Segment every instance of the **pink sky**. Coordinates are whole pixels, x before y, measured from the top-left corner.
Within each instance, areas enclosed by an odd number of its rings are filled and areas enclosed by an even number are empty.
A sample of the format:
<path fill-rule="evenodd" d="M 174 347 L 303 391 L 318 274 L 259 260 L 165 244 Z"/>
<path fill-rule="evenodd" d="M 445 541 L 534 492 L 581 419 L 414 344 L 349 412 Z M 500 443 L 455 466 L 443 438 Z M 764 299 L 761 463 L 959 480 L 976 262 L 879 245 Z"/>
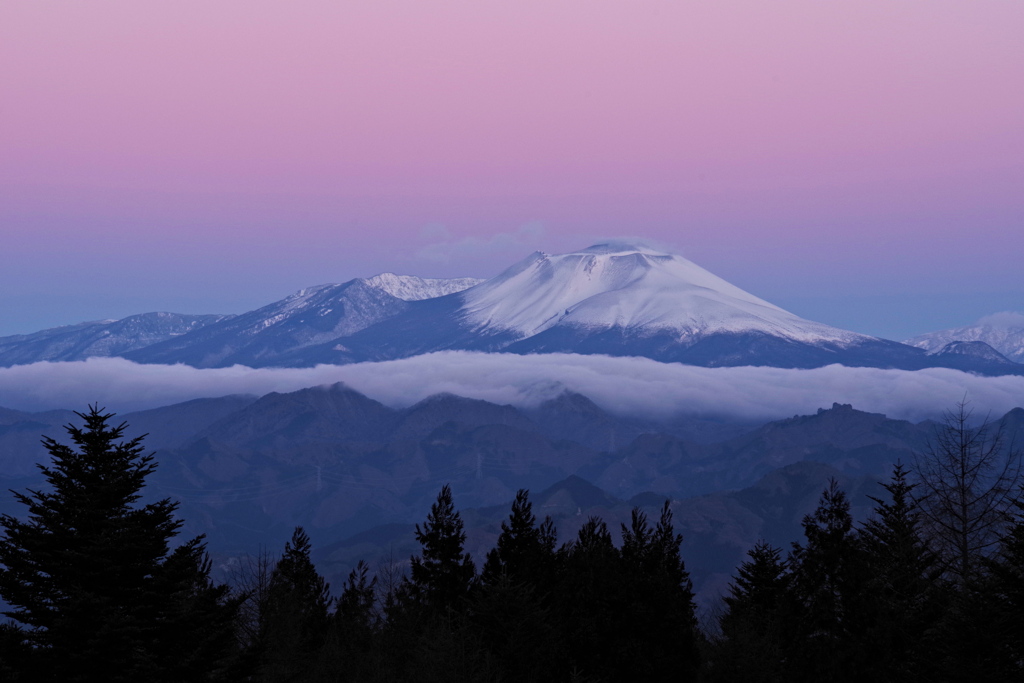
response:
<path fill-rule="evenodd" d="M 609 236 L 640 236 L 666 243 L 718 274 L 801 315 L 870 333 L 899 336 L 966 322 L 997 310 L 1024 306 L 1024 3 L 1007 0 L 749 1 L 304 1 L 48 2 L 0 4 L 0 335 L 144 311 L 241 312 L 307 286 L 390 270 L 425 275 L 489 275 L 536 249 L 563 252 Z"/>

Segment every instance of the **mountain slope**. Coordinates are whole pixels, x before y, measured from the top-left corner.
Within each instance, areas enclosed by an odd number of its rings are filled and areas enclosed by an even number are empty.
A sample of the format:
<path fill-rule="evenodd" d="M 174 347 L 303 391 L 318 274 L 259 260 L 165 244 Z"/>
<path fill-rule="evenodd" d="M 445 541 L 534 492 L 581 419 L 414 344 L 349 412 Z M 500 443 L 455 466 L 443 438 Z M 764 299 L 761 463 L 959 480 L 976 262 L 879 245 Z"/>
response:
<path fill-rule="evenodd" d="M 119 356 L 137 349 L 177 337 L 230 318 L 224 315 L 187 315 L 163 312 L 155 312 L 130 316 L 123 319 L 88 322 L 44 330 L 26 335 L 17 335 L 0 338 L 0 367 L 44 361 L 75 361 L 98 356 Z"/>
<path fill-rule="evenodd" d="M 1012 312 L 1004 312 L 984 317 L 972 325 L 929 333 L 906 340 L 904 343 L 920 348 L 932 353 L 937 352 L 953 342 L 984 342 L 1013 362 L 1024 363 L 1024 314 Z"/>
<path fill-rule="evenodd" d="M 682 257 L 627 243 L 610 243 L 563 255 L 534 254 L 495 278 L 465 292 L 461 311 L 465 324 L 479 332 L 496 331 L 509 332 L 523 339 L 556 327 L 596 330 L 623 329 L 646 335 L 665 330 L 681 339 L 697 339 L 715 334 L 757 332 L 806 343 L 825 342 L 851 344 L 871 339 L 867 336 L 802 319 L 744 291 Z"/>
<path fill-rule="evenodd" d="M 407 301 L 416 301 L 434 298 L 462 291 L 485 281 L 474 278 L 460 278 L 440 279 L 422 278 L 415 276 L 404 276 L 391 273 L 383 273 L 364 280 L 366 284 L 386 292 L 392 296 Z"/>

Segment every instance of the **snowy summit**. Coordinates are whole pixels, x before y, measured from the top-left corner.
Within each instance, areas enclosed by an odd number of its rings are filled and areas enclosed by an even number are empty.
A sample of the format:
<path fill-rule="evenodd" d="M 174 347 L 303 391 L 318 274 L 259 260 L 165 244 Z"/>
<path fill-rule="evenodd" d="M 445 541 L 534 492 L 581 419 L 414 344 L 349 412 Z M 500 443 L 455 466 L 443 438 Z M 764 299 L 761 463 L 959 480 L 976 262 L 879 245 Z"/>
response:
<path fill-rule="evenodd" d="M 872 338 L 800 318 L 733 285 L 679 255 L 662 252 L 640 243 L 612 242 L 561 255 L 536 253 L 490 280 L 463 293 L 465 320 L 479 330 L 507 331 L 525 339 L 556 326 L 595 329 L 619 328 L 640 333 L 670 331 L 682 341 L 720 333 L 735 334 L 755 332 L 802 342 L 828 342 L 846 344 Z"/>

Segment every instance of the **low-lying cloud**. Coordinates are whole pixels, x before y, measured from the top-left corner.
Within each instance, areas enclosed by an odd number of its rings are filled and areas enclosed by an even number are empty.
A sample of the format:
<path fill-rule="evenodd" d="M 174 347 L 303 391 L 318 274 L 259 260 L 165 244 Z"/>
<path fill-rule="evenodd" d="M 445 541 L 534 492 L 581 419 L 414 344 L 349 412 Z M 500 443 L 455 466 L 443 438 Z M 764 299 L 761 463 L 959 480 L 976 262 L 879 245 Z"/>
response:
<path fill-rule="evenodd" d="M 761 367 L 705 368 L 642 359 L 565 354 L 521 355 L 450 351 L 385 362 L 306 368 L 248 368 L 198 369 L 182 365 L 141 365 L 117 358 L 94 358 L 79 362 L 39 363 L 0 369 L 0 405 L 21 410 L 81 409 L 91 402 L 119 412 L 156 407 L 201 397 L 293 391 L 307 387 L 341 382 L 392 407 L 407 406 L 435 394 L 444 392 L 496 402 L 531 407 L 568 389 L 585 395 L 607 410 L 620 414 L 662 417 L 680 413 L 768 420 L 810 413 L 838 402 L 897 418 L 918 420 L 939 415 L 966 396 L 978 413 L 996 416 L 1024 404 L 1024 376 L 981 377 L 945 368 L 910 371 L 834 366 L 808 370 Z"/>

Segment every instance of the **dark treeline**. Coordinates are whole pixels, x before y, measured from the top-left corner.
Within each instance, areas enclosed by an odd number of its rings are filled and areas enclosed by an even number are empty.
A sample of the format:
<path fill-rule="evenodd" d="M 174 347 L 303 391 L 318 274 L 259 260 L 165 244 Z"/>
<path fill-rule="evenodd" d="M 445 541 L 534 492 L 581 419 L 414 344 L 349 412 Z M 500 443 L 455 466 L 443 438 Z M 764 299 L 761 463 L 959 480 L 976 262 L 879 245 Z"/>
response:
<path fill-rule="evenodd" d="M 549 518 L 538 524 L 526 491 L 519 492 L 496 544 L 479 570 L 465 550 L 463 525 L 446 485 L 415 534 L 423 552 L 411 558 L 406 575 L 370 578 L 365 563 L 352 571 L 335 602 L 327 598 L 327 587 L 310 562 L 308 537 L 299 527 L 274 568 L 267 573 L 258 561 L 242 585 L 243 594 L 260 596 L 242 647 L 254 680 L 365 681 L 387 680 L 466 681 L 666 680 L 698 676 L 703 639 L 697 628 L 690 582 L 680 555 L 681 537 L 674 532 L 668 504 L 653 525 L 641 511 L 635 511 L 630 526 L 622 528 L 622 547 L 616 547 L 604 521 L 591 517 L 574 540 L 557 548 L 554 527 Z"/>
<path fill-rule="evenodd" d="M 122 427 L 110 429 L 98 410 L 85 415 L 87 428 L 70 432 L 82 455 L 50 441 L 55 465 L 43 469 L 55 492 L 16 494 L 30 509 L 29 520 L 0 519 L 0 596 L 14 606 L 0 634 L 0 677 L 4 680 L 491 681 L 1009 681 L 1024 677 L 1024 502 L 1018 483 L 1020 457 L 987 425 L 971 428 L 964 405 L 950 414 L 929 450 L 910 469 L 897 463 L 867 522 L 854 523 L 846 494 L 833 480 L 822 493 L 817 509 L 803 520 L 804 538 L 787 550 L 759 542 L 736 572 L 719 612 L 699 628 L 682 544 L 667 501 L 655 521 L 636 508 L 617 545 L 603 520 L 591 517 L 574 538 L 560 545 L 552 519 L 537 520 L 525 489 L 518 493 L 496 543 L 478 568 L 465 549 L 465 530 L 447 485 L 415 532 L 421 550 L 406 563 L 388 564 L 374 574 L 362 562 L 334 594 L 310 560 L 311 539 L 298 527 L 279 558 L 255 557 L 232 590 L 212 583 L 201 538 L 168 551 L 167 541 L 178 530 L 170 501 L 134 508 L 143 477 L 153 468 L 137 441 L 117 444 Z M 162 539 L 145 548 L 126 547 L 129 561 L 89 556 L 125 540 L 140 544 L 141 529 Z M 67 550 L 55 545 L 54 536 L 71 531 L 89 537 Z M 107 463 L 101 473 L 77 469 L 88 456 Z"/>

